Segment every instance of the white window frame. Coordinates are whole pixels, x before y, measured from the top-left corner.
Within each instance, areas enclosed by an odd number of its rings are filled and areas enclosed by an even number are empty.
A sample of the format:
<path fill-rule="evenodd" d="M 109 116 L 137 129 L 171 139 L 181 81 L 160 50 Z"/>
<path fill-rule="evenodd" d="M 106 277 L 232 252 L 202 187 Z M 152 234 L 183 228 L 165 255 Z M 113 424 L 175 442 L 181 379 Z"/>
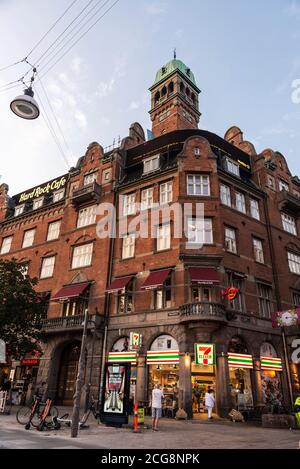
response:
<path fill-rule="evenodd" d="M 135 253 L 135 234 L 129 234 L 125 236 L 123 236 L 122 241 L 122 259 L 126 259 L 133 258 Z"/>
<path fill-rule="evenodd" d="M 187 232 L 188 244 L 195 245 L 202 245 L 206 244 L 208 245 L 213 244 L 213 235 L 212 222 L 212 218 L 199 219 L 192 217 L 187 217 Z"/>
<path fill-rule="evenodd" d="M 18 216 L 22 214 L 24 212 L 25 204 L 21 204 L 23 205 L 19 205 L 15 207 L 15 209 L 14 216 Z"/>
<path fill-rule="evenodd" d="M 257 282 L 257 293 L 259 308 L 259 313 L 261 317 L 270 319 L 269 318 L 271 317 L 272 309 L 272 288 L 269 286 L 259 282 Z"/>
<path fill-rule="evenodd" d="M 33 245 L 35 236 L 36 229 L 29 229 L 31 230 L 26 230 L 24 233 L 22 245 L 22 249 L 23 248 L 31 247 Z"/>
<path fill-rule="evenodd" d="M 289 184 L 285 181 L 281 179 L 280 178 L 278 182 L 279 186 L 279 191 L 283 191 L 284 190 L 288 192 L 289 192 Z"/>
<path fill-rule="evenodd" d="M 152 207 L 153 205 L 154 200 L 153 199 L 153 194 L 154 190 L 153 187 L 148 188 L 144 189 L 141 192 L 141 210 L 146 210 Z"/>
<path fill-rule="evenodd" d="M 225 227 L 225 245 L 226 251 L 235 254 L 237 254 L 237 249 L 236 234 L 236 230 L 232 228 L 228 227 Z"/>
<path fill-rule="evenodd" d="M 255 261 L 260 263 L 263 264 L 264 264 L 264 255 L 263 244 L 261 240 L 257 238 L 253 238 L 253 245 L 254 255 Z"/>
<path fill-rule="evenodd" d="M 224 184 L 221 184 L 220 187 L 220 194 L 221 202 L 225 205 L 229 207 L 233 206 L 232 205 L 231 196 L 231 192 L 230 187 Z"/>
<path fill-rule="evenodd" d="M 163 205 L 169 203 L 171 203 L 173 199 L 173 182 L 171 181 L 167 181 L 167 182 L 160 184 L 160 204 Z"/>
<path fill-rule="evenodd" d="M 300 292 L 294 292 L 296 291 L 292 292 L 292 297 L 294 306 L 299 307 L 300 307 Z"/>
<path fill-rule="evenodd" d="M 250 213 L 253 218 L 257 220 L 261 220 L 260 219 L 259 202 L 256 200 L 251 198 L 250 201 Z"/>
<path fill-rule="evenodd" d="M 55 240 L 59 238 L 61 224 L 61 220 L 57 221 L 51 222 L 48 224 L 47 241 L 50 241 Z"/>
<path fill-rule="evenodd" d="M 13 238 L 13 236 L 7 236 L 9 237 L 4 237 L 2 240 L 1 249 L 0 254 L 6 254 L 10 252 Z"/>
<path fill-rule="evenodd" d="M 288 251 L 288 262 L 290 271 L 295 274 L 300 275 L 300 255 L 294 253 L 290 251 Z"/>
<path fill-rule="evenodd" d="M 94 205 L 92 206 L 86 207 L 79 210 L 78 215 L 77 224 L 77 228 L 81 228 L 87 226 L 95 224 L 96 220 L 96 213 L 97 207 L 98 206 Z"/>
<path fill-rule="evenodd" d="M 40 197 L 40 198 L 34 200 L 33 203 L 33 210 L 36 210 L 40 208 L 41 207 L 42 207 L 44 201 L 44 197 Z"/>
<path fill-rule="evenodd" d="M 236 210 L 237 210 L 242 213 L 246 214 L 246 202 L 245 195 L 240 192 L 237 192 L 236 190 Z"/>
<path fill-rule="evenodd" d="M 281 213 L 282 222 L 283 230 L 287 232 L 294 235 L 297 235 L 297 231 L 296 220 L 295 218 L 285 213 Z"/>
<path fill-rule="evenodd" d="M 170 223 L 166 223 L 157 227 L 156 234 L 156 250 L 159 251 L 163 251 L 171 248 L 171 227 Z"/>
<path fill-rule="evenodd" d="M 75 246 L 73 249 L 72 260 L 72 269 L 76 269 L 78 268 L 90 266 L 92 264 L 93 246 L 93 242 L 85 244 L 79 246 Z"/>
<path fill-rule="evenodd" d="M 145 159 L 143 162 L 143 174 L 147 174 L 155 171 L 159 169 L 160 165 L 160 155 L 156 155 Z"/>
<path fill-rule="evenodd" d="M 93 173 L 86 174 L 84 177 L 84 187 L 91 185 L 95 182 L 96 182 L 97 178 L 97 172 L 91 172 Z"/>
<path fill-rule="evenodd" d="M 239 164 L 232 160 L 228 158 L 226 158 L 226 165 L 227 171 L 234 175 L 238 177 L 240 177 L 240 169 Z"/>
<path fill-rule="evenodd" d="M 210 180 L 209 175 L 201 174 L 188 174 L 187 177 L 187 195 L 192 196 L 200 196 L 209 197 L 210 195 Z"/>
<path fill-rule="evenodd" d="M 126 194 L 122 196 L 123 200 L 123 216 L 134 215 L 136 212 L 135 199 L 136 201 L 136 194 L 134 193 L 130 193 L 132 194 Z"/>
<path fill-rule="evenodd" d="M 53 193 L 53 203 L 57 202 L 63 199 L 65 194 L 65 189 L 61 189 L 59 190 L 58 190 L 54 192 Z"/>
<path fill-rule="evenodd" d="M 41 273 L 40 276 L 41 279 L 50 278 L 53 276 L 54 269 L 56 256 L 52 256 L 50 257 L 46 257 L 42 259 Z"/>

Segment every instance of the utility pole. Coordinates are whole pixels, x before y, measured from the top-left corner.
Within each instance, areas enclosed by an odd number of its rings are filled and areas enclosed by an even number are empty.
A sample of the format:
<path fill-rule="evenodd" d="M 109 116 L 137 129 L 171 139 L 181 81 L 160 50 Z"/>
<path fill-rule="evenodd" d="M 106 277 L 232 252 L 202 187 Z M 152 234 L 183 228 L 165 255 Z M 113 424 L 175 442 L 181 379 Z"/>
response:
<path fill-rule="evenodd" d="M 74 401 L 72 418 L 71 429 L 71 437 L 74 438 L 78 437 L 79 421 L 80 405 L 81 395 L 83 384 L 84 379 L 85 357 L 85 347 L 87 335 L 88 317 L 88 309 L 86 309 L 85 312 L 83 332 L 81 345 L 81 349 L 78 367 L 78 371 L 76 383 L 76 388 L 74 396 Z"/>

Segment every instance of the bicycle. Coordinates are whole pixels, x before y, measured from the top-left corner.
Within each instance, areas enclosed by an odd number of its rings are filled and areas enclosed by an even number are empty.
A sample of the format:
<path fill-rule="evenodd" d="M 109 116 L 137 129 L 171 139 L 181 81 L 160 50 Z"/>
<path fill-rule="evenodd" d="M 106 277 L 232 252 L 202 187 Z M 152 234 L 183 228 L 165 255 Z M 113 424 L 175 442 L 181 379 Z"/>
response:
<path fill-rule="evenodd" d="M 97 401 L 93 398 L 95 397 L 91 396 L 90 402 L 87 410 L 80 421 L 80 428 L 85 428 L 89 427 L 85 425 L 91 413 L 92 413 L 95 419 L 98 420 L 99 420 L 100 416 L 100 414 L 98 410 L 97 409 Z"/>
<path fill-rule="evenodd" d="M 31 423 L 34 427 L 38 427 L 46 404 L 41 402 L 40 398 L 35 397 L 31 406 L 23 406 L 17 411 L 16 418 L 18 423 L 22 425 L 26 425 Z M 51 405 L 47 418 L 47 421 L 52 421 L 52 417 L 58 417 L 59 412 L 57 407 Z"/>

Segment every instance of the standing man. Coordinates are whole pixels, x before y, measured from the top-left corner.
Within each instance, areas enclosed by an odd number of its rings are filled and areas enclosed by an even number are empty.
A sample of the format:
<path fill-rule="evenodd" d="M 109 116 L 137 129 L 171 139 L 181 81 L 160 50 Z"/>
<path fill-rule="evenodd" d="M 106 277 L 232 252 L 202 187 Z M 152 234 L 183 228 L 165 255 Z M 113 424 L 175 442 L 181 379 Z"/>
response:
<path fill-rule="evenodd" d="M 213 391 L 210 387 L 205 395 L 205 405 L 207 409 L 208 413 L 208 419 L 212 419 L 212 412 L 215 405 L 215 400 Z"/>
<path fill-rule="evenodd" d="M 164 397 L 164 395 L 160 388 L 159 384 L 156 384 L 152 392 L 152 430 L 154 431 L 158 431 L 158 422 L 162 415 L 162 400 Z"/>

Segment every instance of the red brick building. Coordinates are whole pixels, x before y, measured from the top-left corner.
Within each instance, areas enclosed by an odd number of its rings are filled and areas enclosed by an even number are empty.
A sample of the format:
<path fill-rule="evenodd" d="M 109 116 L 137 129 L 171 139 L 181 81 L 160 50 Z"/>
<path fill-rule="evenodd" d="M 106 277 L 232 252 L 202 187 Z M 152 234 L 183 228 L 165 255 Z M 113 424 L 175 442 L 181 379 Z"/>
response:
<path fill-rule="evenodd" d="M 8 196 L 8 188 L 4 183 L 0 188 L 0 240 L 1 258 L 14 258 L 28 264 L 28 275 L 39 277 L 38 290 L 49 295 L 49 310 L 44 322 L 47 339 L 42 357 L 36 367 L 37 379 L 47 381 L 48 389 L 59 403 L 71 403 L 75 383 L 84 311 L 87 307 L 91 316 L 86 359 L 86 383 L 91 382 L 93 393 L 98 393 L 102 380 L 103 364 L 110 352 L 127 352 L 130 331 L 143 335 L 143 344 L 131 372 L 132 386 L 139 401 L 149 402 L 151 388 L 160 382 L 166 395 L 165 408 L 172 415 L 177 408 L 184 408 L 189 416 L 203 410 L 202 396 L 208 387 L 215 389 L 218 413 L 225 416 L 232 407 L 252 409 L 275 406 L 276 401 L 289 405 L 289 384 L 280 330 L 272 328 L 271 313 L 291 309 L 300 305 L 300 243 L 299 239 L 300 179 L 292 176 L 283 155 L 268 149 L 258 155 L 253 145 L 245 140 L 239 128 L 231 127 L 223 138 L 199 128 L 199 91 L 192 71 L 176 58 L 159 70 L 151 90 L 151 111 L 153 138 L 147 141 L 140 124 L 134 123 L 119 147 L 106 154 L 98 143 L 92 143 L 85 154 L 68 174 L 12 197 Z M 104 202 L 116 208 L 116 237 L 101 237 L 98 222 L 102 220 Z M 195 344 L 207 344 L 215 353 L 213 364 L 195 364 Z M 299 393 L 299 366 L 289 363 L 293 393 Z M 240 290 L 234 302 L 225 298 L 224 292 L 230 286 Z M 288 348 L 299 332 L 289 327 L 287 334 Z M 275 359 L 279 369 L 275 371 L 265 363 L 267 357 Z M 203 206 L 204 219 L 201 223 L 197 217 L 197 208 Z M 146 237 L 136 235 L 142 224 L 146 230 Z M 19 379 L 26 370 L 20 364 L 17 373 Z M 176 235 L 179 223 L 185 228 L 181 236 Z M 169 210 L 170 219 L 163 217 Z"/>

